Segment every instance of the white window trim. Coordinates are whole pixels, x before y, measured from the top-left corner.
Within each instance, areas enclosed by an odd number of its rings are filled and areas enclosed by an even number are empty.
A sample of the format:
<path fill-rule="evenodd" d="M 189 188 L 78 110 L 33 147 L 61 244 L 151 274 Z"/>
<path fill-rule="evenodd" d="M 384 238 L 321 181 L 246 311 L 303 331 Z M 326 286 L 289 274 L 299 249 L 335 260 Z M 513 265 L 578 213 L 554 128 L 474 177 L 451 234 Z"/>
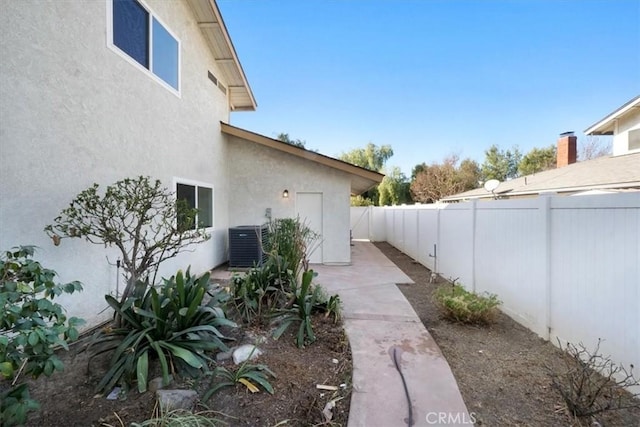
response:
<path fill-rule="evenodd" d="M 188 185 L 196 187 L 196 204 L 197 202 L 197 187 L 205 187 L 211 189 L 212 196 L 211 207 L 211 219 L 212 225 L 209 227 L 204 227 L 205 231 L 212 231 L 215 227 L 215 190 L 213 185 L 205 182 L 187 179 L 177 177 L 173 177 L 173 191 L 177 198 L 177 184 L 181 184 Z"/>
<path fill-rule="evenodd" d="M 106 0 L 106 18 L 107 22 L 106 27 L 107 31 L 106 44 L 108 48 L 132 65 L 140 70 L 155 81 L 181 99 L 182 69 L 182 56 L 181 41 L 169 27 L 141 0 L 135 0 L 149 13 L 149 33 L 150 43 L 152 43 L 153 37 L 153 19 L 157 20 L 172 37 L 177 41 L 178 47 L 178 88 L 177 90 L 152 72 L 151 68 L 153 67 L 153 49 L 149 48 L 149 69 L 143 66 L 113 43 L 113 0 Z"/>

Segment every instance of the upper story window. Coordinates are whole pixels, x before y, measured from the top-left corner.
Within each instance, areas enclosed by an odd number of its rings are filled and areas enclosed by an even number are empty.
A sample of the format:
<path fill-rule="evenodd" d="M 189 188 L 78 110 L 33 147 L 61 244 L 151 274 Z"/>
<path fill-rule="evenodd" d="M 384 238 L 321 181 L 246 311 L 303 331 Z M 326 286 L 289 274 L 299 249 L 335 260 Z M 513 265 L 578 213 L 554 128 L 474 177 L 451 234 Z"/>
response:
<path fill-rule="evenodd" d="M 150 11 L 147 7 L 137 0 L 111 0 L 112 8 L 111 44 L 172 88 L 179 92 L 180 51 L 178 40 L 169 31 Z"/>

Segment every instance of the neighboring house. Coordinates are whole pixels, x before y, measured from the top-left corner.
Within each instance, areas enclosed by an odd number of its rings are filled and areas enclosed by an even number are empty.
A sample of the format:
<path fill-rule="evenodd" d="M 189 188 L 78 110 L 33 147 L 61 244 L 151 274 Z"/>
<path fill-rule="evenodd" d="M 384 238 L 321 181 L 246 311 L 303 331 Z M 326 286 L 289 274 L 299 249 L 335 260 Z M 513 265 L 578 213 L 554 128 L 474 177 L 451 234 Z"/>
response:
<path fill-rule="evenodd" d="M 613 135 L 613 156 L 640 152 L 640 96 L 637 96 L 584 131 L 586 135 Z"/>
<path fill-rule="evenodd" d="M 115 264 L 117 252 L 77 239 L 68 239 L 56 248 L 42 231 L 79 192 L 96 182 L 104 186 L 123 178 L 147 175 L 161 180 L 164 185 L 193 202 L 208 222 L 211 239 L 165 264 L 160 274 L 166 275 L 191 265 L 192 270 L 199 273 L 228 261 L 228 227 L 266 223 L 268 207 L 273 218 L 301 216 L 323 235 L 323 244 L 312 261 L 328 263 L 350 263 L 349 194 L 361 192 L 381 182 L 382 175 L 227 125 L 231 112 L 256 110 L 256 102 L 214 0 L 163 1 L 159 0 L 103 0 L 67 1 L 12 0 L 0 2 L 0 55 L 0 156 L 0 251 L 17 245 L 34 244 L 41 248 L 37 256 L 45 265 L 58 271 L 62 280 L 81 280 L 86 291 L 65 301 L 70 314 L 86 318 L 90 325 L 109 317 L 102 295 L 115 292 L 119 281 Z M 290 197 L 282 198 L 285 189 Z"/>
<path fill-rule="evenodd" d="M 478 199 L 510 198 L 519 197 L 532 197 L 542 193 L 553 193 L 567 195 L 606 193 L 624 191 L 640 191 L 640 96 L 633 99 L 585 131 L 586 135 L 613 135 L 613 155 L 576 163 L 577 155 L 577 139 L 572 133 L 562 134 L 558 140 L 557 153 L 557 168 L 503 182 L 491 193 L 482 188 L 472 190 L 443 198 L 441 201 L 447 203 Z"/>

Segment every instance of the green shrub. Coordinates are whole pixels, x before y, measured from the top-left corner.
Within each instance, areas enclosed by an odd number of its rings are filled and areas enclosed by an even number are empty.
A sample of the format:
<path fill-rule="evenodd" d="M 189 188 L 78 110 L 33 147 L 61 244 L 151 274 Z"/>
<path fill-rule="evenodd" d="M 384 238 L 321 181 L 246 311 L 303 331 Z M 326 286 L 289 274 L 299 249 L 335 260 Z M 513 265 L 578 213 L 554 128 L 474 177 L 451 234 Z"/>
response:
<path fill-rule="evenodd" d="M 281 218 L 273 220 L 269 224 L 268 241 L 264 249 L 266 253 L 273 255 L 278 255 L 284 259 L 288 267 L 293 273 L 293 277 L 297 278 L 300 272 L 308 270 L 308 258 L 317 248 L 320 242 L 320 235 L 313 231 L 303 222 L 298 218 Z"/>
<path fill-rule="evenodd" d="M 146 391 L 150 356 L 157 357 L 160 363 L 164 384 L 168 384 L 170 371 L 179 370 L 194 375 L 206 368 L 210 359 L 206 352 L 228 349 L 222 340 L 226 338 L 217 328 L 224 325 L 233 327 L 237 325 L 227 319 L 221 305 L 224 299 L 222 292 L 212 293 L 208 302 L 204 303 L 204 297 L 209 287 L 209 272 L 197 278 L 187 270 L 186 274 L 180 271 L 169 279 L 165 279 L 159 290 L 142 282 L 135 288 L 132 296 L 122 303 L 110 296 L 104 297 L 122 320 L 122 326 L 115 328 L 105 328 L 96 334 L 90 348 L 92 357 L 105 352 L 113 352 L 109 369 L 98 385 L 98 391 L 107 392 L 118 383 L 126 389 L 136 380 L 140 392 Z"/>
<path fill-rule="evenodd" d="M 83 321 L 74 317 L 67 319 L 63 307 L 51 301 L 64 293 L 70 294 L 82 290 L 82 285 L 76 281 L 64 284 L 55 283 L 56 272 L 45 268 L 38 262 L 32 259 L 34 252 L 34 246 L 23 246 L 6 252 L 0 256 L 0 379 L 0 425 L 12 425 L 23 424 L 26 420 L 28 412 L 39 408 L 38 403 L 30 398 L 27 384 L 18 381 L 23 374 L 37 379 L 41 374 L 48 376 L 63 369 L 63 365 L 55 353 L 57 346 L 68 350 L 68 342 L 76 340 L 78 336 L 77 326 L 81 325 Z"/>
<path fill-rule="evenodd" d="M 228 369 L 224 367 L 216 367 L 213 371 L 208 373 L 212 378 L 212 380 L 219 379 L 223 380 L 210 387 L 203 396 L 202 401 L 206 402 L 211 398 L 214 393 L 223 388 L 229 386 L 233 386 L 239 383 L 244 385 L 249 391 L 254 392 L 259 391 L 259 386 L 272 395 L 274 390 L 268 379 L 269 375 L 274 378 L 277 376 L 265 365 L 248 363 L 251 358 L 252 352 L 247 360 L 234 371 Z"/>
<path fill-rule="evenodd" d="M 488 324 L 493 322 L 497 313 L 497 307 L 501 304 L 496 295 L 487 293 L 480 295 L 470 292 L 454 282 L 452 285 L 443 285 L 436 290 L 435 298 L 447 319 L 463 323 L 478 324 Z"/>
<path fill-rule="evenodd" d="M 286 308 L 278 310 L 275 314 L 279 317 L 280 325 L 274 332 L 273 336 L 277 339 L 286 331 L 291 324 L 299 322 L 299 326 L 296 338 L 296 343 L 298 347 L 303 347 L 305 344 L 314 342 L 316 338 L 312 326 L 312 314 L 322 292 L 320 287 L 312 287 L 311 283 L 314 276 L 313 269 L 303 272 L 301 285 L 295 292 L 295 301 L 292 308 Z"/>
<path fill-rule="evenodd" d="M 292 271 L 288 269 L 288 265 L 285 259 L 276 254 L 271 254 L 261 266 L 252 268 L 245 275 L 234 275 L 231 281 L 232 285 L 233 303 L 239 315 L 244 322 L 250 323 L 256 320 L 261 321 L 268 317 L 276 307 L 284 303 L 295 280 Z"/>

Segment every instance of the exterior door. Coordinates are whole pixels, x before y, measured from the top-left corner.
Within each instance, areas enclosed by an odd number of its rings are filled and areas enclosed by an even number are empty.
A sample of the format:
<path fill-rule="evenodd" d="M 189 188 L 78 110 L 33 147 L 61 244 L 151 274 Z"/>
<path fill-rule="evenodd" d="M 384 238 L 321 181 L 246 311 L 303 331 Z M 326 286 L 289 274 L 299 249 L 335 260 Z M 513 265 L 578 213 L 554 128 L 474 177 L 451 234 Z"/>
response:
<path fill-rule="evenodd" d="M 316 248 L 309 256 L 310 263 L 319 264 L 323 262 L 323 246 L 322 242 L 323 238 L 323 194 L 316 192 L 298 192 L 296 195 L 296 213 L 302 222 L 314 231 L 320 235 L 319 241 L 313 246 Z"/>

